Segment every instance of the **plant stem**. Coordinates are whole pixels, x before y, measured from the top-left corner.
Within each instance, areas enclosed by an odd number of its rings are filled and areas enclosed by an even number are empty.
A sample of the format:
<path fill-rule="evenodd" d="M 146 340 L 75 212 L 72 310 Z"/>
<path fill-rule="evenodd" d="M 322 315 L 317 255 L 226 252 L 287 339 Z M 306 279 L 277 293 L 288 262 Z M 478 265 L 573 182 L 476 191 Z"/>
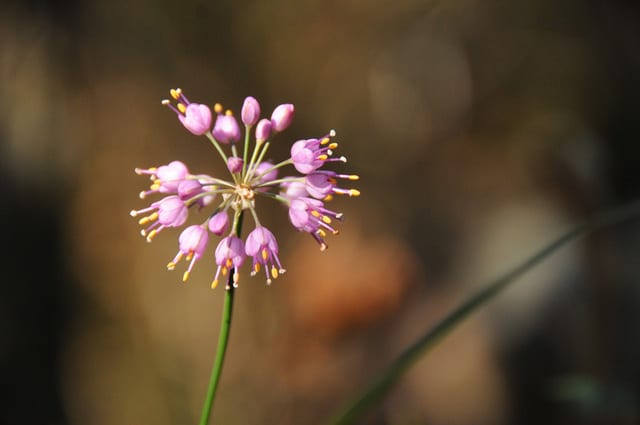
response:
<path fill-rule="evenodd" d="M 233 276 L 237 270 L 229 270 L 228 281 L 225 292 L 224 302 L 217 349 L 215 360 L 213 366 L 199 424 L 200 425 L 208 425 L 213 404 L 222 372 L 229 336 L 231 324 L 235 288 L 233 284 Z M 235 235 L 240 236 L 242 224 L 243 213 L 239 213 L 239 217 L 235 223 Z"/>
<path fill-rule="evenodd" d="M 569 243 L 596 230 L 640 216 L 640 201 L 636 201 L 595 215 L 585 221 L 576 225 L 564 234 L 544 247 L 532 256 L 506 273 L 502 276 L 491 282 L 482 289 L 468 298 L 446 316 L 399 356 L 372 384 L 363 394 L 352 403 L 340 414 L 335 417 L 328 423 L 338 425 L 351 424 L 365 412 L 368 408 L 381 399 L 406 371 L 424 354 L 480 307 L 489 301 L 524 274 L 533 268 L 559 249 Z"/>

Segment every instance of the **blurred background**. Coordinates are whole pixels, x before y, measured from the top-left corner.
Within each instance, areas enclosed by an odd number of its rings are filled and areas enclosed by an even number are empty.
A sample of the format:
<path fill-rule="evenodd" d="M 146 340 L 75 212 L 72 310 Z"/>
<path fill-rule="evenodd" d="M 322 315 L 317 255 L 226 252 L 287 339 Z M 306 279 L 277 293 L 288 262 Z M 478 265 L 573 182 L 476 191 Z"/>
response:
<path fill-rule="evenodd" d="M 156 1 L 4 0 L 0 6 L 0 182 L 3 248 L 0 305 L 0 424 L 194 424 L 199 417 L 217 341 L 223 290 L 210 290 L 214 258 L 200 261 L 187 286 L 164 266 L 176 253 L 178 231 L 165 231 L 149 246 L 128 211 L 146 206 L 137 195 L 149 182 L 132 171 L 181 159 L 197 172 L 213 174 L 224 168 L 208 143 L 188 133 L 160 102 L 172 87 L 182 87 L 190 100 L 239 110 L 244 96 L 255 95 L 267 115 L 277 103 L 295 103 L 297 118 L 269 152 L 273 160 L 285 159 L 291 142 L 337 129 L 340 152 L 351 160 L 337 169 L 361 174 L 359 199 L 337 199 L 332 206 L 347 216 L 340 236 L 331 238 L 324 254 L 308 236 L 291 230 L 284 208 L 261 208 L 265 224 L 276 231 L 288 273 L 267 288 L 262 279 L 244 278 L 238 291 L 231 341 L 212 422 L 227 424 L 317 424 L 344 405 L 409 344 L 471 292 L 557 236 L 574 221 L 595 210 L 639 197 L 638 136 L 640 129 L 640 6 L 634 1 L 468 0 L 428 1 Z M 474 316 L 419 362 L 361 423 L 373 425 L 418 424 L 637 424 L 640 420 L 640 264 L 640 224 L 629 223 L 596 234 L 566 248 Z"/>

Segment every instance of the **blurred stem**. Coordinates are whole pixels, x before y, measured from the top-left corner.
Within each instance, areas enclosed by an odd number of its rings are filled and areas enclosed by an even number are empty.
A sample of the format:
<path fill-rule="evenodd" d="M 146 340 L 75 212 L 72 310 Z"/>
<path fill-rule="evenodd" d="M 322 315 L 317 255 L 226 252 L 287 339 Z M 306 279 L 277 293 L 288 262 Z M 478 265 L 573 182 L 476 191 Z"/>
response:
<path fill-rule="evenodd" d="M 225 292 L 224 302 L 218 342 L 217 352 L 211 374 L 199 425 L 208 425 L 213 404 L 222 372 L 228 342 L 231 323 L 235 288 L 233 284 L 233 276 L 237 270 L 229 270 L 228 281 Z M 234 224 L 235 234 L 239 237 L 241 232 L 243 213 L 242 211 Z"/>
<path fill-rule="evenodd" d="M 399 356 L 372 384 L 361 396 L 356 399 L 340 414 L 335 417 L 328 423 L 338 425 L 351 424 L 367 410 L 382 398 L 406 371 L 424 354 L 480 307 L 492 299 L 508 286 L 562 247 L 571 242 L 596 230 L 640 216 L 640 200 L 596 214 L 582 223 L 576 225 L 564 234 L 544 247 L 532 256 L 486 286 L 463 302 L 446 316 Z"/>

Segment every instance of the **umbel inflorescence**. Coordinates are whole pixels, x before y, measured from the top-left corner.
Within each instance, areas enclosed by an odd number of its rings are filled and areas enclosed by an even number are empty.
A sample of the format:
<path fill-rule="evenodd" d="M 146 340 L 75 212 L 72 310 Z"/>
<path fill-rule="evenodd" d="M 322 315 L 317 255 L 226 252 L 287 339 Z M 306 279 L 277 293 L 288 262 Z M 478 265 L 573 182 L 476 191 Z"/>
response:
<path fill-rule="evenodd" d="M 342 214 L 326 208 L 325 204 L 336 195 L 360 196 L 357 189 L 338 187 L 338 180 L 359 180 L 357 175 L 336 173 L 322 168 L 330 162 L 346 162 L 345 156 L 335 157 L 334 152 L 338 145 L 334 140 L 336 133 L 332 130 L 322 137 L 299 140 L 292 144 L 289 158 L 275 164 L 265 159 L 272 139 L 291 124 L 294 114 L 294 104 L 281 104 L 274 109 L 270 119 L 260 119 L 260 104 L 252 97 L 246 97 L 241 110 L 241 120 L 244 125 L 244 136 L 234 114 L 217 103 L 213 109 L 216 115 L 214 123 L 211 109 L 207 105 L 189 102 L 180 89 L 170 90 L 173 102 L 165 99 L 162 103 L 174 111 L 185 128 L 195 135 L 208 138 L 224 162 L 229 174 L 226 179 L 202 174 L 192 174 L 184 163 L 177 160 L 163 166 L 134 170 L 138 175 L 148 175 L 152 182 L 149 190 L 140 193 L 141 199 L 158 194 L 165 196 L 144 209 L 130 211 L 133 217 L 142 216 L 138 223 L 146 227 L 140 233 L 149 242 L 165 228 L 181 227 L 186 223 L 190 209 L 210 209 L 209 216 L 202 223 L 187 226 L 179 236 L 179 251 L 166 267 L 172 271 L 183 257 L 189 262 L 182 280 L 186 282 L 196 261 L 206 255 L 210 234 L 221 237 L 214 252 L 217 269 L 212 284 L 213 289 L 218 285 L 219 277 L 235 271 L 232 277 L 233 286 L 237 286 L 240 276 L 238 270 L 248 257 L 252 259 L 251 276 L 263 269 L 268 284 L 285 271 L 279 257 L 278 243 L 273 233 L 260 223 L 257 211 L 262 200 L 279 202 L 288 208 L 290 222 L 297 230 L 309 233 L 318 243 L 321 250 L 326 250 L 326 233 L 339 234 L 333 222 L 342 220 Z M 256 226 L 243 241 L 239 236 L 237 225 L 244 210 L 249 211 Z M 278 177 L 280 169 L 292 165 L 301 175 Z"/>

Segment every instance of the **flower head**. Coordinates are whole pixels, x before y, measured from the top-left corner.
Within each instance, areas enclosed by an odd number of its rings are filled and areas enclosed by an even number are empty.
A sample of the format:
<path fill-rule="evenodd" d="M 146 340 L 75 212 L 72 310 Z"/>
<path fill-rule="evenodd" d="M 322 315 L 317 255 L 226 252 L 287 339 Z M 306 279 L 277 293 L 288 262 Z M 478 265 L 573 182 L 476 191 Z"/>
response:
<path fill-rule="evenodd" d="M 210 233 L 221 238 L 214 251 L 216 269 L 211 286 L 217 286 L 221 275 L 229 275 L 229 285 L 237 286 L 240 278 L 239 270 L 247 258 L 251 258 L 251 276 L 256 275 L 262 268 L 268 284 L 285 272 L 279 257 L 279 248 L 274 234 L 260 223 L 257 207 L 263 202 L 275 201 L 282 204 L 288 209 L 289 219 L 295 229 L 308 233 L 319 243 L 321 251 L 327 249 L 326 236 L 339 234 L 334 222 L 342 220 L 342 214 L 329 209 L 326 205 L 335 195 L 359 196 L 358 189 L 340 187 L 338 182 L 358 180 L 358 176 L 324 169 L 327 164 L 334 162 L 346 162 L 346 158 L 332 156 L 338 145 L 334 140 L 336 133 L 332 130 L 322 137 L 299 140 L 292 145 L 290 157 L 280 162 L 265 160 L 272 138 L 287 128 L 293 120 L 294 108 L 293 104 L 283 104 L 276 107 L 269 118 L 260 119 L 260 105 L 254 97 L 247 97 L 242 105 L 241 118 L 246 133 L 243 139 L 240 127 L 232 112 L 216 103 L 213 109 L 217 115 L 215 123 L 211 129 L 211 111 L 208 106 L 189 102 L 180 89 L 170 91 L 176 106 L 169 99 L 162 102 L 175 112 L 183 126 L 193 134 L 205 136 L 217 151 L 229 173 L 227 179 L 203 174 L 192 174 L 184 163 L 176 161 L 157 167 L 134 170 L 141 175 L 148 175 L 151 181 L 150 189 L 140 193 L 140 198 L 162 193 L 163 197 L 146 208 L 130 211 L 133 217 L 141 216 L 139 224 L 146 227 L 140 232 L 150 242 L 162 229 L 184 226 L 192 208 L 203 209 L 210 206 L 213 210 L 210 216 L 200 223 L 187 226 L 180 235 L 178 253 L 167 266 L 172 271 L 183 257 L 189 262 L 182 281 L 187 281 L 196 261 L 206 257 Z M 247 236 L 244 243 L 240 236 L 239 224 L 244 212 L 250 213 L 256 226 Z M 290 165 L 301 174 L 278 178 L 279 169 Z M 241 151 L 235 144 L 242 140 L 246 143 Z M 249 138 L 255 125 L 254 142 Z M 230 154 L 223 149 L 224 145 L 229 145 Z"/>

